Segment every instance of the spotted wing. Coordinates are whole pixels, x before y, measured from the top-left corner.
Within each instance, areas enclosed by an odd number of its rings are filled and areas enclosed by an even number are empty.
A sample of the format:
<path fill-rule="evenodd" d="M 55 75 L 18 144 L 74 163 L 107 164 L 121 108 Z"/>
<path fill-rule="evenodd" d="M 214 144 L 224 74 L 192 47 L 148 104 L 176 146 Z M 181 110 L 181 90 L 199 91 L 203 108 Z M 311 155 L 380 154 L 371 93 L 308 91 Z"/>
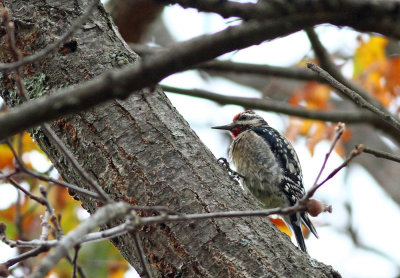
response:
<path fill-rule="evenodd" d="M 293 147 L 289 141 L 282 135 L 276 130 L 269 126 L 255 128 L 254 131 L 266 141 L 280 164 L 283 170 L 284 174 L 280 185 L 283 191 L 287 195 L 288 199 L 293 206 L 299 198 L 300 200 L 305 194 L 305 192 L 302 180 L 303 179 L 301 167 L 296 153 Z"/>

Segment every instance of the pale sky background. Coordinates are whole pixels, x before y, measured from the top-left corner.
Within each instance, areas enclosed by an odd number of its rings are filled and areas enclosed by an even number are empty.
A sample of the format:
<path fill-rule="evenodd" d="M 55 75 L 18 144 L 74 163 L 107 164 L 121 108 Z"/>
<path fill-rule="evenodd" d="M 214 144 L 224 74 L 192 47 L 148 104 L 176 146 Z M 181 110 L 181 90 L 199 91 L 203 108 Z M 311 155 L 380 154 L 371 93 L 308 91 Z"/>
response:
<path fill-rule="evenodd" d="M 343 204 L 348 200 L 353 204 L 353 220 L 361 239 L 365 244 L 383 251 L 400 265 L 400 244 L 398 239 L 400 231 L 400 209 L 375 182 L 365 170 L 357 166 L 353 166 L 350 171 L 343 171 L 328 182 L 317 192 L 316 198 L 333 205 L 333 214 L 322 214 L 311 220 L 315 223 L 320 239 L 311 236 L 306 242 L 311 257 L 330 265 L 341 273 L 343 277 L 393 277 L 399 273 L 394 264 L 373 253 L 355 248 L 352 242 L 343 230 L 348 220 L 348 216 Z M 242 107 L 231 105 L 221 106 L 207 100 L 173 94 L 168 94 L 173 104 L 217 158 L 222 156 L 226 157 L 229 143 L 222 131 L 210 130 L 211 126 L 229 123 L 236 114 L 242 111 Z M 311 52 L 311 47 L 304 32 L 299 32 L 292 35 L 223 56 L 235 61 L 284 66 L 292 65 Z M 183 9 L 175 5 L 165 9 L 163 16 L 171 32 L 178 41 L 185 40 L 206 33 L 211 33 L 226 28 L 228 22 L 216 15 L 200 13 L 192 9 Z M 203 79 L 193 70 L 166 78 L 162 84 L 186 88 L 207 89 L 218 93 L 238 96 L 259 97 L 259 92 L 248 88 L 242 87 L 221 78 Z M 340 29 L 325 25 L 317 29 L 320 39 L 330 52 L 354 53 L 357 33 L 345 28 Z M 313 158 L 305 147 L 305 138 L 301 138 L 294 145 L 302 165 L 305 185 L 308 189 L 314 181 L 325 154 L 329 147 L 329 142 L 323 142 L 317 145 Z M 273 113 L 258 112 L 278 131 L 284 131 L 288 123 L 288 117 Z M 16 197 L 15 191 L 3 184 L 0 188 L 0 209 L 7 207 Z M 334 153 L 328 162 L 323 178 L 343 161 Z M 5 261 L 15 253 L 0 242 L 0 261 Z M 351 77 L 352 65 L 348 64 L 343 67 L 346 75 Z M 132 269 L 125 277 L 136 277 Z M 46 166 L 37 154 L 31 154 L 41 161 L 39 165 Z"/>

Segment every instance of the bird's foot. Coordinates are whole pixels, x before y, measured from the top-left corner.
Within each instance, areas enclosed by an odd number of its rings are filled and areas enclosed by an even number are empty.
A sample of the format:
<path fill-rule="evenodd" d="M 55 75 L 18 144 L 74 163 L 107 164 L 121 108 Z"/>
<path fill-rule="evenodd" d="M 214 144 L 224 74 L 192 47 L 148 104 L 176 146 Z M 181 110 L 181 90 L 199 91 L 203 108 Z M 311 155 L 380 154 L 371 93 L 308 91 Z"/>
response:
<path fill-rule="evenodd" d="M 226 158 L 225 158 L 222 157 L 217 160 L 228 172 L 229 176 L 237 180 L 240 180 L 240 178 L 244 178 L 244 176 L 237 172 L 232 169 L 231 168 L 229 163 Z"/>

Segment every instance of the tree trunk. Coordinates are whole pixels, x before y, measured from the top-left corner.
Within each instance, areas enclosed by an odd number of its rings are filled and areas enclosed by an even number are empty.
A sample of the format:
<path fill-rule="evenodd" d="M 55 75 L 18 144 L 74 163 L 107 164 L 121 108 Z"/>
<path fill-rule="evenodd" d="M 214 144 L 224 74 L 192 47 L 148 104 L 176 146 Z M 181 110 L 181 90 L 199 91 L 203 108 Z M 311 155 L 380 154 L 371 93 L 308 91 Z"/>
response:
<path fill-rule="evenodd" d="M 125 100 L 115 100 L 51 123 L 53 130 L 59 135 L 81 164 L 114 200 L 123 200 L 133 205 L 162 205 L 180 213 L 197 213 L 218 211 L 258 209 L 256 202 L 231 180 L 213 156 L 171 104 L 161 90 L 152 88 L 135 93 Z M 200 221 L 192 223 L 171 223 L 145 228 L 138 233 L 155 277 L 339 277 L 338 273 L 331 268 L 317 262 L 310 261 L 309 257 L 300 251 L 266 219 L 258 217 Z M 93 12 L 91 17 L 58 52 L 52 53 L 42 60 L 24 68 L 25 82 L 31 98 L 35 98 L 59 88 L 83 82 L 103 73 L 108 69 L 135 62 L 138 58 L 120 38 L 113 24 L 100 4 Z M 37 0 L 23 1 L 11 0 L 2 3 L 10 12 L 16 25 L 17 45 L 25 55 L 34 53 L 57 39 L 87 8 L 86 1 L 41 1 Z M 73 170 L 54 145 L 37 128 L 32 130 L 33 135 L 66 181 L 88 188 L 80 176 Z M 115 245 L 129 262 L 140 272 L 141 267 L 138 262 L 131 235 L 113 239 Z M 11 74 L 3 74 L 2 96 L 10 106 L 19 103 Z M 94 213 L 99 203 L 83 196 L 79 196 L 85 209 Z M 3 36 L 0 52 L 2 62 L 10 62 L 7 41 Z"/>

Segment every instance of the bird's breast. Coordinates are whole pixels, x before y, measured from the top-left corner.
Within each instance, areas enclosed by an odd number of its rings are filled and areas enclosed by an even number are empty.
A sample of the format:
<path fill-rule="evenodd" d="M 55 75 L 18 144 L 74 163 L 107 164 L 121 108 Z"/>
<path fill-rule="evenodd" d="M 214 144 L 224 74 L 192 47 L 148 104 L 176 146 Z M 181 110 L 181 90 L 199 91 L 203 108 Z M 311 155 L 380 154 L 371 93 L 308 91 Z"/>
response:
<path fill-rule="evenodd" d="M 238 173 L 244 176 L 243 184 L 255 195 L 256 191 L 260 191 L 266 194 L 274 192 L 282 177 L 282 175 L 279 163 L 276 159 L 267 142 L 250 129 L 239 134 L 233 141 L 230 146 L 229 154 L 230 158 Z"/>

